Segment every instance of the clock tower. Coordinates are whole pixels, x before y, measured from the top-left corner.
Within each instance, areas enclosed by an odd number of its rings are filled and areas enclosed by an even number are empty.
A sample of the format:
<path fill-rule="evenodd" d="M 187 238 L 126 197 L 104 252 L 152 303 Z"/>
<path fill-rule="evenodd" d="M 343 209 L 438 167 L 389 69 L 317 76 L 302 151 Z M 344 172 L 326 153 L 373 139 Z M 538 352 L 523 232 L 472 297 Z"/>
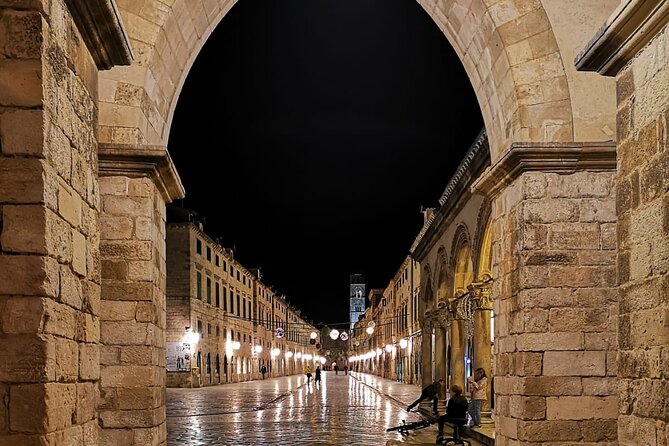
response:
<path fill-rule="evenodd" d="M 366 297 L 365 286 L 365 279 L 363 275 L 359 274 L 352 274 L 350 277 L 350 330 L 353 331 L 354 326 L 360 316 L 361 317 L 365 312 L 365 301 Z"/>

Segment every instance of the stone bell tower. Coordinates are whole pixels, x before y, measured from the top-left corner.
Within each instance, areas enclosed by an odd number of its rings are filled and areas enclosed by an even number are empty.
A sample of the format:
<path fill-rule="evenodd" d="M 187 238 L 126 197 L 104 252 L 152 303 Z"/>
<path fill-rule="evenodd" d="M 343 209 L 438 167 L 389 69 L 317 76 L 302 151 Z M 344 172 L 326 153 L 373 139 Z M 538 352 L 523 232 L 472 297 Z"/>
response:
<path fill-rule="evenodd" d="M 350 277 L 350 330 L 352 331 L 356 322 L 358 321 L 358 318 L 365 314 L 365 277 L 360 274 L 352 274 Z"/>

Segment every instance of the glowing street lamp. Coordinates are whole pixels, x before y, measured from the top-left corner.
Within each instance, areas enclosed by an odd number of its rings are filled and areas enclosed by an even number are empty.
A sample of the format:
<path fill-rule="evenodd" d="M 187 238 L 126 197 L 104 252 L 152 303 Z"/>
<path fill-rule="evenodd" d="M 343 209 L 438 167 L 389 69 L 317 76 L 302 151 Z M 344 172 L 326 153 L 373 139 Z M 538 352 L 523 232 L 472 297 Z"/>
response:
<path fill-rule="evenodd" d="M 238 341 L 234 341 L 233 340 L 232 345 L 233 350 L 239 350 L 241 346 L 240 342 Z"/>
<path fill-rule="evenodd" d="M 189 327 L 186 332 L 185 339 L 186 342 L 192 345 L 197 344 L 199 341 L 200 337 L 199 333 L 195 332 L 193 332 Z"/>
<path fill-rule="evenodd" d="M 316 339 L 318 336 L 318 334 L 314 331 L 313 330 L 310 334 L 310 338 L 312 339 Z"/>
<path fill-rule="evenodd" d="M 408 345 L 408 341 L 404 338 L 400 340 L 399 344 L 402 349 L 405 349 Z"/>
<path fill-rule="evenodd" d="M 330 336 L 332 340 L 336 340 L 339 336 L 339 331 L 336 329 L 332 329 L 330 332 Z"/>

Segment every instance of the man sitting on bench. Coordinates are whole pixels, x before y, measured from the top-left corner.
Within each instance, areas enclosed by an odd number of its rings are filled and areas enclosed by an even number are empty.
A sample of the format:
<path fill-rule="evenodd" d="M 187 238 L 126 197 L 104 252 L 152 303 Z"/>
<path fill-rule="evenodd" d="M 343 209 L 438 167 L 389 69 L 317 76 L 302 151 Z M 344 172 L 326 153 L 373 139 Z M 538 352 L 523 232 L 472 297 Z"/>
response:
<path fill-rule="evenodd" d="M 452 395 L 448 402 L 447 407 L 446 414 L 438 418 L 438 435 L 436 441 L 437 445 L 444 442 L 443 431 L 445 422 L 450 422 L 454 424 L 454 433 L 452 438 L 446 440 L 456 442 L 462 438 L 463 431 L 463 427 L 466 421 L 468 406 L 468 401 L 462 394 L 462 388 L 457 385 L 453 385 L 450 390 Z"/>

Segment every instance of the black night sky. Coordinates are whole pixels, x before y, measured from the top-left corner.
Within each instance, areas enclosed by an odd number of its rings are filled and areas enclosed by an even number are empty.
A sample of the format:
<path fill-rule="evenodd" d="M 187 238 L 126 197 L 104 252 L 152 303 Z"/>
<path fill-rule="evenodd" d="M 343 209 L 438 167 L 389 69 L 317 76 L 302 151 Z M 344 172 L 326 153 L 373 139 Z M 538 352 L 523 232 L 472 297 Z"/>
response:
<path fill-rule="evenodd" d="M 186 189 L 187 199 L 176 203 L 205 216 L 205 232 L 220 237 L 223 245 L 236 248 L 236 259 L 247 267 L 261 267 L 265 280 L 315 322 L 335 323 L 348 321 L 348 274 L 365 273 L 368 288 L 384 288 L 399 267 L 422 224 L 421 204 L 433 208 L 458 164 L 483 125 L 476 98 L 459 59 L 440 30 L 415 0 L 241 0 L 219 24 L 196 60 L 182 90 L 172 126 L 169 149 Z"/>

